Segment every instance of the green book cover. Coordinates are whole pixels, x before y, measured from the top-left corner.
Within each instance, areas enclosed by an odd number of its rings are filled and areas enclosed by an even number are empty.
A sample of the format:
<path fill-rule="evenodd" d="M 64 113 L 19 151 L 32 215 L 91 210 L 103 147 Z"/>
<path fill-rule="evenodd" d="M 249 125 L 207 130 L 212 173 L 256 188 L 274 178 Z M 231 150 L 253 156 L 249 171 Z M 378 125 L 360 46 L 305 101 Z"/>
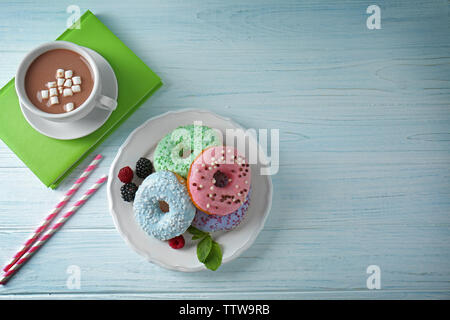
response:
<path fill-rule="evenodd" d="M 94 50 L 104 57 L 110 64 L 116 74 L 118 85 L 118 106 L 103 126 L 89 135 L 82 138 L 71 140 L 59 140 L 47 137 L 36 131 L 28 124 L 21 111 L 16 93 L 13 79 L 6 84 L 0 91 L 0 137 L 4 142 L 43 183 L 53 189 L 91 152 L 141 105 L 146 99 L 162 85 L 160 78 L 119 39 L 91 12 L 87 11 L 80 19 L 80 29 L 67 29 L 57 40 L 69 41 Z"/>

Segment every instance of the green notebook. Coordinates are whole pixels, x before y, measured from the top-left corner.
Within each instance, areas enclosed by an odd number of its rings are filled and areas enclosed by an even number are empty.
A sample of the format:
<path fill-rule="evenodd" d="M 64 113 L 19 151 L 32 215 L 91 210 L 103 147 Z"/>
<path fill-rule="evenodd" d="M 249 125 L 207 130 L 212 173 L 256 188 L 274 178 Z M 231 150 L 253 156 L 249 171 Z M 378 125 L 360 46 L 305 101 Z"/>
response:
<path fill-rule="evenodd" d="M 141 105 L 146 99 L 162 85 L 160 78 L 122 42 L 91 12 L 87 11 L 80 19 L 80 29 L 68 29 L 56 40 L 66 40 L 93 49 L 103 56 L 111 65 L 116 75 L 118 83 L 118 106 L 104 125 L 96 131 L 85 137 L 72 140 L 58 140 L 44 136 L 33 129 L 27 122 L 22 114 L 16 93 L 13 79 L 6 84 L 0 91 L 0 137 L 5 143 L 44 184 L 53 189 L 91 152 Z"/>

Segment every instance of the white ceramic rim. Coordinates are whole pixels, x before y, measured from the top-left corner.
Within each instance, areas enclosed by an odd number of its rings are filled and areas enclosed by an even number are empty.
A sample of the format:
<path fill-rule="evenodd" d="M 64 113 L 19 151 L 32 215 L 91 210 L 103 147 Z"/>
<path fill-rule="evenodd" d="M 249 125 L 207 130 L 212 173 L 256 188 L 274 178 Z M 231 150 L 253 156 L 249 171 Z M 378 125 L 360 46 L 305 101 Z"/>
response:
<path fill-rule="evenodd" d="M 85 110 L 86 106 L 95 106 L 93 101 L 96 97 L 99 90 L 100 83 L 99 82 L 99 70 L 94 60 L 90 55 L 83 47 L 71 42 L 63 41 L 54 41 L 42 44 L 31 51 L 24 57 L 17 70 L 15 80 L 15 86 L 19 99 L 23 106 L 36 115 L 42 117 L 49 119 L 59 119 L 70 118 Z M 94 77 L 94 84 L 90 96 L 85 100 L 83 104 L 70 113 L 51 114 L 40 110 L 32 104 L 27 95 L 25 89 L 25 84 L 24 84 L 26 73 L 29 67 L 34 60 L 45 52 L 55 49 L 65 49 L 73 51 L 83 56 L 88 62 Z"/>
<path fill-rule="evenodd" d="M 228 121 L 238 128 L 243 129 L 243 127 L 231 119 L 226 117 L 220 116 L 210 111 L 206 110 L 190 108 L 180 110 L 167 112 L 149 119 L 130 133 L 128 137 L 118 150 L 118 151 L 110 167 L 109 175 L 110 179 L 108 179 L 107 186 L 108 207 L 116 229 L 127 244 L 130 247 L 136 252 L 147 259 L 148 261 L 161 267 L 171 270 L 185 272 L 195 272 L 207 270 L 203 265 L 195 268 L 187 268 L 177 265 L 169 265 L 154 259 L 145 252 L 140 250 L 133 245 L 128 236 L 121 228 L 118 221 L 113 213 L 112 188 L 111 186 L 113 179 L 115 166 L 127 146 L 137 133 L 150 122 L 164 117 L 171 114 L 190 112 L 208 113 L 224 121 Z M 253 233 L 251 237 L 243 246 L 238 249 L 231 255 L 222 261 L 222 265 L 235 259 L 239 256 L 246 250 L 252 246 L 264 226 L 271 209 L 272 204 L 273 188 L 271 177 L 267 175 L 267 180 L 269 192 L 267 205 L 263 213 L 263 217 L 260 221 L 257 231 Z"/>

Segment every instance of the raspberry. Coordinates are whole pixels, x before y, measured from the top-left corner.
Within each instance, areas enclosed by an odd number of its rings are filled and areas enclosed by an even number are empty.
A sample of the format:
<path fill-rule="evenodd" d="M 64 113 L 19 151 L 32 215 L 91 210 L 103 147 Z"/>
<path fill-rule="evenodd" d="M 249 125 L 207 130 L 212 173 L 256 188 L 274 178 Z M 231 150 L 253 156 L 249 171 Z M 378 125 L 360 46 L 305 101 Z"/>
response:
<path fill-rule="evenodd" d="M 133 183 L 125 183 L 121 188 L 121 194 L 124 201 L 129 202 L 133 201 L 135 197 L 136 192 L 138 189 L 138 187 Z"/>
<path fill-rule="evenodd" d="M 121 169 L 120 170 L 118 174 L 118 177 L 121 182 L 125 183 L 129 183 L 132 181 L 133 177 L 133 170 L 128 166 Z"/>
<path fill-rule="evenodd" d="M 185 244 L 185 240 L 183 236 L 181 235 L 180 235 L 176 237 L 171 239 L 168 241 L 171 248 L 172 247 L 174 249 L 179 249 L 183 248 Z"/>
<path fill-rule="evenodd" d="M 152 162 L 148 159 L 141 157 L 136 164 L 136 175 L 140 178 L 144 179 L 153 172 L 153 166 Z"/>

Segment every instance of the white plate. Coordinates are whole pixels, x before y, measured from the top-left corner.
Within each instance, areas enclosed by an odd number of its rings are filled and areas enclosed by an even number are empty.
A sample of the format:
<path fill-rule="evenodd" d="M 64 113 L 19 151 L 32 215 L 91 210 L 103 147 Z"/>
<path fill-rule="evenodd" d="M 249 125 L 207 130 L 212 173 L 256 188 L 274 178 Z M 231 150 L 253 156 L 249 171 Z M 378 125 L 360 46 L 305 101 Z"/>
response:
<path fill-rule="evenodd" d="M 108 198 L 110 211 L 117 229 L 128 245 L 151 262 L 168 269 L 186 272 L 193 272 L 207 269 L 198 261 L 196 253 L 196 242 L 191 241 L 191 235 L 185 234 L 186 245 L 183 249 L 175 250 L 169 247 L 167 242 L 157 240 L 145 233 L 135 220 L 132 205 L 122 200 L 120 193 L 120 188 L 123 183 L 117 178 L 118 172 L 122 167 L 129 166 L 134 169 L 136 161 L 141 157 L 146 157 L 152 160 L 153 152 L 161 138 L 180 125 L 192 124 L 196 121 L 202 121 L 203 125 L 218 129 L 223 132 L 227 129 L 243 128 L 230 119 L 222 117 L 208 111 L 190 109 L 174 112 L 169 112 L 151 119 L 132 132 L 128 138 L 120 148 L 110 168 L 108 184 Z M 216 232 L 211 235 L 220 244 L 223 252 L 223 264 L 236 258 L 245 250 L 250 247 L 263 227 L 270 210 L 272 198 L 272 185 L 270 177 L 259 174 L 260 164 L 253 164 L 252 169 L 252 196 L 250 206 L 245 218 L 238 227 L 231 231 L 225 232 Z M 267 163 L 264 158 L 262 163 Z"/>
<path fill-rule="evenodd" d="M 68 122 L 57 122 L 44 119 L 31 112 L 20 104 L 21 109 L 24 116 L 28 123 L 38 132 L 49 137 L 61 140 L 69 140 L 83 137 L 93 132 L 102 126 L 111 115 L 112 111 L 95 107 L 86 117 L 76 121 Z M 102 78 L 106 80 L 102 85 L 102 94 L 116 100 L 118 95 L 118 88 L 116 76 L 110 64 L 98 53 L 88 48 L 84 48 L 91 53 L 94 59 L 98 62 L 99 70 L 103 75 Z"/>

